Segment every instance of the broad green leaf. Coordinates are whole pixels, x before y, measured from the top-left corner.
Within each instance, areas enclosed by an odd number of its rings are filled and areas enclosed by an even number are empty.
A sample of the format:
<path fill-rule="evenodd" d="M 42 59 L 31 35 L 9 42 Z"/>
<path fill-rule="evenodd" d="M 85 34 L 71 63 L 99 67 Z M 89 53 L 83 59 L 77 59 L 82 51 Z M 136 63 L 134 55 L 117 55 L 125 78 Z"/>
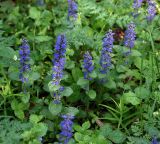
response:
<path fill-rule="evenodd" d="M 79 68 L 75 67 L 76 68 L 72 69 L 72 75 L 75 82 L 77 82 L 79 78 L 83 76 L 83 74 L 81 70 Z"/>
<path fill-rule="evenodd" d="M 32 114 L 30 117 L 30 122 L 34 124 L 40 122 L 38 121 L 42 121 L 41 120 L 43 117 L 44 116 Z"/>
<path fill-rule="evenodd" d="M 23 120 L 24 118 L 24 114 L 23 110 L 19 110 L 21 109 L 17 110 L 14 110 L 15 115 L 20 119 Z"/>
<path fill-rule="evenodd" d="M 137 87 L 135 90 L 135 92 L 138 98 L 142 99 L 149 98 L 150 93 L 149 89 L 147 89 L 143 87 Z"/>
<path fill-rule="evenodd" d="M 28 103 L 30 99 L 30 93 L 22 93 L 21 98 L 21 99 L 23 103 Z"/>
<path fill-rule="evenodd" d="M 89 84 L 89 81 L 83 78 L 79 78 L 78 82 L 77 80 L 77 85 L 84 86 L 85 86 Z"/>
<path fill-rule="evenodd" d="M 89 90 L 88 95 L 91 99 L 95 99 L 96 97 L 96 91 L 92 90 Z"/>
<path fill-rule="evenodd" d="M 55 85 L 54 86 L 53 81 L 50 81 L 48 84 L 49 91 L 52 92 L 59 90 L 60 86 L 59 85 Z"/>
<path fill-rule="evenodd" d="M 32 81 L 38 80 L 40 78 L 40 74 L 37 72 L 31 72 L 29 76 L 29 79 Z"/>
<path fill-rule="evenodd" d="M 116 85 L 115 81 L 114 81 L 111 79 L 110 79 L 106 82 L 105 87 L 106 87 L 110 89 L 116 89 Z"/>
<path fill-rule="evenodd" d="M 84 136 L 80 133 L 76 132 L 74 136 L 74 137 L 77 142 L 82 141 Z"/>
<path fill-rule="evenodd" d="M 97 76 L 97 75 L 96 71 L 94 71 L 88 75 L 92 78 L 96 78 Z"/>
<path fill-rule="evenodd" d="M 142 55 L 139 51 L 135 50 L 132 50 L 131 56 L 132 55 L 133 56 L 140 57 Z"/>
<path fill-rule="evenodd" d="M 13 59 L 15 55 L 15 52 L 12 48 L 8 47 L 0 46 L 0 56 L 5 57 L 11 59 Z"/>
<path fill-rule="evenodd" d="M 125 141 L 126 137 L 125 134 L 124 134 L 119 130 L 118 129 L 116 130 L 111 132 L 108 138 L 112 141 L 117 144 L 121 144 Z"/>
<path fill-rule="evenodd" d="M 137 105 L 140 104 L 141 100 L 137 97 L 136 98 L 136 94 L 130 91 L 131 92 L 125 93 L 123 94 L 122 99 L 125 101 L 123 102 L 127 104 L 130 103 L 133 105 Z"/>
<path fill-rule="evenodd" d="M 51 115 L 55 115 L 54 116 L 60 113 L 62 109 L 62 104 L 61 103 L 59 104 L 55 104 L 52 100 L 49 105 L 49 111 L 53 114 Z"/>
<path fill-rule="evenodd" d="M 90 128 L 90 122 L 88 121 L 82 124 L 82 128 L 86 130 Z"/>
<path fill-rule="evenodd" d="M 40 136 L 44 136 L 46 133 L 48 128 L 47 128 L 46 124 L 42 123 L 37 123 L 39 124 L 36 124 L 34 128 L 37 132 L 37 135 Z"/>
<path fill-rule="evenodd" d="M 78 115 L 79 110 L 77 108 L 73 107 L 66 107 L 65 109 L 65 113 L 70 115 L 75 116 L 77 113 Z"/>
<path fill-rule="evenodd" d="M 67 96 L 67 97 L 71 95 L 73 92 L 72 88 L 68 87 L 65 87 L 65 88 L 61 95 L 63 96 Z"/>
<path fill-rule="evenodd" d="M 35 39 L 37 42 L 46 42 L 52 40 L 52 37 L 48 36 L 36 36 Z"/>
<path fill-rule="evenodd" d="M 31 7 L 29 10 L 29 16 L 33 19 L 39 19 L 41 14 L 39 10 L 35 7 Z"/>
<path fill-rule="evenodd" d="M 75 62 L 70 60 L 68 61 L 66 61 L 66 63 L 65 68 L 68 69 L 74 69 L 75 65 Z"/>
<path fill-rule="evenodd" d="M 121 72 L 119 73 L 127 71 L 128 68 L 123 65 L 117 65 L 116 70 L 117 68 L 117 72 Z"/>

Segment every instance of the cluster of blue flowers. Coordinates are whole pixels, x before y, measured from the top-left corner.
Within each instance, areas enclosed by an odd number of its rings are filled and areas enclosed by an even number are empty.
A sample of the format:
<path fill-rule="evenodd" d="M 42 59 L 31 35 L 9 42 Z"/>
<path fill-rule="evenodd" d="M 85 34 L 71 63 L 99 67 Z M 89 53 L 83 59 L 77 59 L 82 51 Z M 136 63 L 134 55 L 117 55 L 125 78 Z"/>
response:
<path fill-rule="evenodd" d="M 63 76 L 63 71 L 65 63 L 65 55 L 67 43 L 65 35 L 59 35 L 57 38 L 56 44 L 55 46 L 55 50 L 53 59 L 52 63 L 53 61 L 53 72 L 52 76 L 53 84 L 55 85 L 59 85 L 61 80 Z"/>
<path fill-rule="evenodd" d="M 152 140 L 151 144 L 159 144 L 159 143 L 155 137 L 152 139 Z"/>
<path fill-rule="evenodd" d="M 147 19 L 150 23 L 154 18 L 155 16 L 157 11 L 156 10 L 156 2 L 153 0 L 146 0 L 148 4 L 148 11 L 147 9 L 148 13 Z M 134 18 L 138 15 L 138 8 L 140 8 L 144 0 L 134 0 L 133 5 L 134 10 L 135 10 L 133 14 Z"/>
<path fill-rule="evenodd" d="M 133 7 L 135 9 L 137 9 L 141 7 L 143 0 L 134 0 Z"/>
<path fill-rule="evenodd" d="M 52 80 L 52 84 L 56 86 L 60 86 L 60 81 L 62 80 L 63 76 L 63 72 L 65 65 L 65 60 L 66 62 L 65 56 L 67 44 L 66 36 L 63 34 L 57 37 L 57 41 L 56 41 L 54 54 L 52 62 L 53 62 L 53 66 L 52 71 L 53 69 Z M 100 62 L 99 62 L 101 67 L 100 71 L 102 74 L 106 74 L 111 66 L 111 55 L 113 47 L 114 39 L 114 33 L 110 30 L 109 30 L 103 39 L 103 43 L 101 53 Z M 28 80 L 25 76 L 25 74 L 30 68 L 29 62 L 30 58 L 30 48 L 28 43 L 26 39 L 22 39 L 22 44 L 20 47 L 19 53 L 20 57 L 20 76 L 19 74 L 20 79 L 23 83 L 28 81 L 26 80 Z M 59 139 L 60 143 L 67 144 L 73 135 L 72 130 L 74 116 L 70 115 L 62 115 L 63 121 L 60 122 L 61 131 Z M 134 46 L 136 36 L 135 29 L 135 25 L 132 21 L 127 27 L 124 38 L 124 45 L 130 49 L 129 54 L 131 50 Z M 93 59 L 89 52 L 87 51 L 84 55 L 83 64 L 84 74 L 84 78 L 90 80 L 91 80 L 90 76 L 89 75 L 94 69 Z M 73 0 L 68 0 L 68 17 L 72 17 L 77 20 L 78 7 L 77 3 Z M 148 18 L 147 16 L 148 21 L 152 21 L 156 14 L 156 6 L 154 1 L 152 0 L 148 0 Z M 60 87 L 57 92 L 53 93 L 54 99 L 54 103 L 59 104 L 61 96 L 60 95 L 61 91 L 63 91 L 63 87 Z M 142 4 L 143 0 L 134 0 L 133 7 L 134 9 L 138 9 Z M 152 144 L 156 144 L 158 143 L 156 139 L 155 138 L 152 140 Z M 43 3 L 43 0 L 38 1 Z"/>
<path fill-rule="evenodd" d="M 156 14 L 156 5 L 154 0 L 148 0 L 148 14 L 147 18 L 149 22 L 151 22 L 155 16 Z"/>
<path fill-rule="evenodd" d="M 92 62 L 92 57 L 88 51 L 84 54 L 83 66 L 84 70 L 84 78 L 90 80 L 92 79 L 89 77 L 89 73 L 91 73 L 94 69 L 93 60 Z"/>
<path fill-rule="evenodd" d="M 30 58 L 30 47 L 27 40 L 23 38 L 22 41 L 22 46 L 21 44 L 19 52 L 20 58 L 20 72 L 19 77 L 23 84 L 24 83 L 28 81 L 28 78 L 25 77 L 25 73 L 29 71 L 27 70 L 30 70 L 30 66 L 29 62 Z"/>
<path fill-rule="evenodd" d="M 62 115 L 63 121 L 62 120 L 60 124 L 61 130 L 59 141 L 63 144 L 67 144 L 73 135 L 72 130 L 74 116 L 70 115 Z"/>
<path fill-rule="evenodd" d="M 53 62 L 53 66 L 52 71 L 53 69 L 52 80 L 52 84 L 55 85 L 59 86 L 60 84 L 60 82 L 63 77 L 63 72 L 65 64 L 65 56 L 67 44 L 67 41 L 65 35 L 61 34 L 63 35 L 59 35 L 57 38 L 56 44 L 55 47 L 54 56 L 52 62 Z M 60 92 L 63 91 L 63 87 L 60 87 L 59 91 L 58 91 L 53 94 L 54 98 L 54 103 L 59 104 L 60 102 Z"/>
<path fill-rule="evenodd" d="M 127 27 L 127 30 L 125 32 L 124 41 L 124 45 L 129 48 L 130 48 L 129 54 L 131 52 L 131 48 L 135 47 L 134 46 L 136 36 L 135 29 L 135 25 L 132 21 Z"/>
<path fill-rule="evenodd" d="M 113 30 L 109 30 L 109 31 L 105 36 L 103 40 L 103 47 L 101 53 L 100 64 L 101 68 L 100 71 L 103 75 L 104 74 L 108 71 L 108 69 L 111 65 L 111 58 L 110 54 L 112 53 L 113 44 L 114 40 L 113 35 L 115 34 L 111 31 Z"/>
<path fill-rule="evenodd" d="M 78 7 L 77 3 L 73 0 L 68 0 L 68 18 L 70 17 L 74 17 L 72 18 L 77 19 Z"/>

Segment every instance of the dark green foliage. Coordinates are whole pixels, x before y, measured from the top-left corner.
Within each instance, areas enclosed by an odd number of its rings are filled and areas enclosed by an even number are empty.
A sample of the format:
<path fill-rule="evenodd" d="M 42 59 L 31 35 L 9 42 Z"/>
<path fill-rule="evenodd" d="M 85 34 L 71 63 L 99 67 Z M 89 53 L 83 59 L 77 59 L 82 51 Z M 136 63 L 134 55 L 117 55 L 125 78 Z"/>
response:
<path fill-rule="evenodd" d="M 157 14 L 152 22 L 146 21 L 148 2 L 144 1 L 138 11 L 139 15 L 135 18 L 133 16 L 134 9 L 132 8 L 133 0 L 75 0 L 78 4 L 78 16 L 76 20 L 68 19 L 68 9 L 67 0 L 2 0 L 0 3 L 0 99 L 0 117 L 4 118 L 0 120 L 0 143 L 5 144 L 37 144 L 42 143 L 47 144 L 54 143 L 58 143 L 60 128 L 61 115 L 68 114 L 75 116 L 73 131 L 74 135 L 69 143 L 74 144 L 150 144 L 153 137 L 156 137 L 160 142 L 160 112 L 159 108 L 160 102 L 160 42 L 160 2 L 156 0 Z M 61 34 L 65 34 L 67 41 L 67 45 L 65 57 L 66 61 L 63 78 L 60 83 L 64 90 L 61 94 L 61 103 L 58 105 L 53 103 L 52 94 L 61 88 L 52 84 L 52 62 L 56 37 Z M 102 47 L 102 38 L 110 28 L 114 33 L 114 45 L 111 57 L 112 64 L 109 71 L 105 74 L 100 74 L 100 58 Z M 31 53 L 29 63 L 32 69 L 25 75 L 29 81 L 23 85 L 19 79 L 19 47 L 24 36 L 30 44 Z M 136 36 L 135 45 L 132 49 L 131 54 L 127 56 L 124 55 L 129 50 L 124 45 L 124 33 L 128 25 L 132 20 L 136 26 Z M 84 79 L 83 72 L 83 55 L 87 50 L 93 58 L 93 63 L 95 68 L 89 75 L 93 80 Z M 39 6 L 38 1 L 45 2 Z"/>
<path fill-rule="evenodd" d="M 30 128 L 31 128 L 31 124 L 30 123 L 26 123 L 18 121 L 19 120 L 14 120 L 11 118 L 1 118 L 0 121 L 0 143 L 3 144 L 15 144 L 20 143 L 20 142 L 22 139 L 22 133 Z"/>

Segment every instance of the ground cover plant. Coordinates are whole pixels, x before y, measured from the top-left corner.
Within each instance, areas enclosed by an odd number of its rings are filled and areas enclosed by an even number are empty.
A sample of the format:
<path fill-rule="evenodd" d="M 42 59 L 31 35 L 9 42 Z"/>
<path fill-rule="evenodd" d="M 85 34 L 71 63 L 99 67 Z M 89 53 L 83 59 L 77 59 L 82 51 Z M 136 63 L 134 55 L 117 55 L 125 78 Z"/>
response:
<path fill-rule="evenodd" d="M 1 0 L 0 3 L 0 105 L 0 143 L 3 144 L 156 144 L 160 143 L 160 37 L 160 0 Z"/>

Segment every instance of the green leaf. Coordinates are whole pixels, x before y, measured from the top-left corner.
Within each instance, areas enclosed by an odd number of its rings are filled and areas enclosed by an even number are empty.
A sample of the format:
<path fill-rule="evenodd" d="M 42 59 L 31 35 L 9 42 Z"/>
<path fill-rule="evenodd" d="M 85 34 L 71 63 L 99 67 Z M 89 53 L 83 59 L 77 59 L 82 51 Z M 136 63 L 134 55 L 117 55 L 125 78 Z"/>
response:
<path fill-rule="evenodd" d="M 90 122 L 88 121 L 82 124 L 82 128 L 86 130 L 90 128 Z"/>
<path fill-rule="evenodd" d="M 104 86 L 110 89 L 116 89 L 116 84 L 114 80 L 110 79 L 109 78 L 107 82 Z"/>
<path fill-rule="evenodd" d="M 14 112 L 17 117 L 22 120 L 24 119 L 24 112 L 23 111 L 19 109 L 20 110 L 15 110 Z"/>
<path fill-rule="evenodd" d="M 68 107 L 66 108 L 65 109 L 65 113 L 70 114 L 68 115 L 76 116 L 74 115 L 78 114 L 79 110 L 77 108 L 73 107 Z"/>
<path fill-rule="evenodd" d="M 13 59 L 15 55 L 15 52 L 12 48 L 8 47 L 0 46 L 0 56 L 7 58 Z"/>
<path fill-rule="evenodd" d="M 72 75 L 75 82 L 77 82 L 79 78 L 83 76 L 83 75 L 82 71 L 78 68 L 77 67 L 73 69 L 72 70 Z"/>
<path fill-rule="evenodd" d="M 42 120 L 43 116 L 39 115 L 32 114 L 30 117 L 30 122 L 34 124 L 37 123 Z"/>
<path fill-rule="evenodd" d="M 31 7 L 29 10 L 29 16 L 33 19 L 39 19 L 41 14 L 39 10 L 35 7 Z"/>
<path fill-rule="evenodd" d="M 60 113 L 62 109 L 62 104 L 61 103 L 59 104 L 55 104 L 52 100 L 49 105 L 49 111 L 53 114 L 51 115 L 55 115 L 54 116 Z"/>
<path fill-rule="evenodd" d="M 46 124 L 42 123 L 39 123 L 35 125 L 34 128 L 37 133 L 37 136 L 44 136 L 46 133 L 48 128 L 47 128 Z"/>
<path fill-rule="evenodd" d="M 14 99 L 11 103 L 11 108 L 14 110 L 16 110 L 18 105 L 18 101 Z"/>
<path fill-rule="evenodd" d="M 147 89 L 143 87 L 137 87 L 135 90 L 135 92 L 138 98 L 142 99 L 149 98 L 150 93 L 149 89 Z"/>
<path fill-rule="evenodd" d="M 64 91 L 62 92 L 62 96 L 67 96 L 67 97 L 71 95 L 73 92 L 72 88 L 68 87 L 65 87 Z"/>
<path fill-rule="evenodd" d="M 40 78 L 40 74 L 37 72 L 31 72 L 29 76 L 29 79 L 32 81 L 38 80 Z"/>
<path fill-rule="evenodd" d="M 128 68 L 123 65 L 119 65 L 116 67 L 117 71 L 117 72 L 122 73 L 120 72 L 124 72 L 128 70 Z"/>
<path fill-rule="evenodd" d="M 28 103 L 30 99 L 30 93 L 24 93 L 22 94 L 21 95 L 21 99 L 23 103 Z"/>
<path fill-rule="evenodd" d="M 101 127 L 100 128 L 100 134 L 104 136 L 104 137 L 108 137 L 113 130 L 112 129 L 111 125 L 110 124 L 106 124 Z"/>
<path fill-rule="evenodd" d="M 92 78 L 96 78 L 97 76 L 97 75 L 96 71 L 94 71 L 88 75 Z"/>
<path fill-rule="evenodd" d="M 76 141 L 78 141 L 76 142 L 82 141 L 84 136 L 80 133 L 76 132 L 74 136 Z"/>
<path fill-rule="evenodd" d="M 139 51 L 135 50 L 132 50 L 132 51 L 131 55 L 136 57 L 140 57 L 142 55 Z"/>
<path fill-rule="evenodd" d="M 91 99 L 95 99 L 96 97 L 96 91 L 92 90 L 89 90 L 88 95 Z"/>
<path fill-rule="evenodd" d="M 48 84 L 49 91 L 51 92 L 51 93 L 56 91 L 59 90 L 60 86 L 58 85 L 53 85 L 53 81 L 50 81 Z"/>
<path fill-rule="evenodd" d="M 79 78 L 78 82 L 77 80 L 77 85 L 84 86 L 85 86 L 89 84 L 89 81 L 83 78 Z"/>
<path fill-rule="evenodd" d="M 122 99 L 125 101 L 123 102 L 127 104 L 130 103 L 133 105 L 137 105 L 140 104 L 141 100 L 140 99 L 136 97 L 136 94 L 130 91 L 131 92 L 125 93 L 123 94 Z"/>
<path fill-rule="evenodd" d="M 114 130 L 116 131 L 112 131 L 109 136 L 109 139 L 115 143 L 117 144 L 121 144 L 125 141 L 126 137 L 120 130 Z"/>
<path fill-rule="evenodd" d="M 14 80 L 19 81 L 19 71 L 17 67 L 16 68 L 10 67 L 9 70 L 8 75 L 11 80 Z M 14 65 L 14 67 L 15 67 L 15 66 Z"/>
<path fill-rule="evenodd" d="M 52 37 L 48 36 L 36 36 L 35 39 L 38 43 L 41 42 L 46 42 L 52 40 Z"/>
<path fill-rule="evenodd" d="M 70 60 L 71 61 L 66 61 L 65 68 L 68 69 L 74 69 L 75 65 L 75 62 Z"/>

